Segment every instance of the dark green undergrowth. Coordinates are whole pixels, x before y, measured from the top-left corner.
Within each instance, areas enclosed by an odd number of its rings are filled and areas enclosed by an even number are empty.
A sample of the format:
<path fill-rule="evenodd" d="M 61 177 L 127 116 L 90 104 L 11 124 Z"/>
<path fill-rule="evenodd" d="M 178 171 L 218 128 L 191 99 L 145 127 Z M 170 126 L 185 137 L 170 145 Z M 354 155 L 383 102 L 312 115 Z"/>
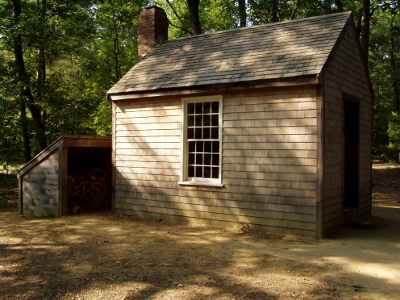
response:
<path fill-rule="evenodd" d="M 18 202 L 18 184 L 17 177 L 15 172 L 11 172 L 8 174 L 0 174 L 0 208 L 6 208 L 10 207 L 17 206 Z"/>
<path fill-rule="evenodd" d="M 373 184 L 372 189 L 373 193 L 373 197 L 375 204 L 382 202 L 389 202 L 393 205 L 399 203 L 400 203 L 400 167 L 395 168 L 379 169 L 373 169 L 372 173 L 373 177 L 372 180 Z"/>
<path fill-rule="evenodd" d="M 18 186 L 16 173 L 11 173 L 7 175 L 5 174 L 0 174 L 0 189 L 11 189 L 19 187 Z"/>

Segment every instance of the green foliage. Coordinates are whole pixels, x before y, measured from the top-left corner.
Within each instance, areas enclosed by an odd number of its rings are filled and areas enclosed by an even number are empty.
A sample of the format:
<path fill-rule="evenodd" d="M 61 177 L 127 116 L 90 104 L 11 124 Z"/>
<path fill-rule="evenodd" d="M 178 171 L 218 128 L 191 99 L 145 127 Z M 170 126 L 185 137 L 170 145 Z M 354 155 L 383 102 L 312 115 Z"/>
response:
<path fill-rule="evenodd" d="M 102 101 L 99 105 L 97 109 L 91 116 L 92 123 L 92 127 L 95 131 L 97 135 L 104 136 L 111 136 L 112 134 L 112 122 L 111 107 L 111 103 L 106 101 Z"/>
<path fill-rule="evenodd" d="M 25 212 L 26 214 L 32 217 L 39 218 L 51 218 L 56 216 L 57 215 L 55 211 L 51 209 L 43 208 L 42 209 L 34 210 L 36 211 L 30 210 Z"/>
<path fill-rule="evenodd" d="M 100 86 L 104 96 L 105 89 L 109 88 L 127 72 L 137 61 L 137 44 L 138 18 L 142 8 L 148 4 L 148 1 L 140 0 L 133 1 L 131 0 L 109 0 L 95 6 L 92 11 L 96 27 L 95 39 L 90 45 L 90 59 L 92 60 L 88 70 L 96 80 L 100 79 Z"/>
<path fill-rule="evenodd" d="M 7 208 L 11 205 L 8 203 L 8 201 L 0 199 L 0 209 L 3 208 Z"/>
<path fill-rule="evenodd" d="M 344 1 L 330 0 L 326 1 L 320 0 L 316 1 L 300 0 L 291 1 L 273 0 L 248 0 L 249 5 L 249 19 L 252 24 L 261 24 L 281 21 L 314 16 L 349 10 L 356 12 L 360 9 L 361 3 L 354 1 Z"/>
<path fill-rule="evenodd" d="M 222 30 L 230 29 L 238 26 L 239 23 L 238 18 L 238 8 L 234 1 L 228 0 L 201 0 L 199 6 L 200 21 L 202 26 L 202 31 L 205 33 Z M 154 3 L 165 10 L 168 16 L 170 22 L 169 31 L 169 39 L 193 35 L 189 13 L 189 9 L 186 0 L 175 0 L 173 1 L 159 0 Z"/>
<path fill-rule="evenodd" d="M 8 102 L 12 101 L 16 102 L 16 112 L 13 117 L 20 114 L 19 132 L 12 134 L 8 131 L 7 136 L 18 136 L 20 140 L 19 148 L 23 142 L 34 145 L 35 152 L 42 150 L 47 145 L 46 136 L 50 141 L 60 132 L 59 127 L 63 127 L 61 123 L 74 123 L 75 119 L 69 111 L 60 118 L 60 113 L 65 112 L 65 108 L 73 107 L 69 92 L 74 86 L 66 84 L 69 78 L 64 76 L 65 70 L 60 71 L 58 67 L 61 61 L 68 60 L 70 56 L 79 55 L 81 49 L 91 37 L 94 32 L 94 28 L 90 19 L 88 8 L 90 3 L 86 1 L 68 1 L 60 0 L 50 1 L 40 0 L 36 1 L 24 0 L 16 0 L 12 1 L 2 1 L 0 8 L 0 16 L 4 21 L 0 27 L 0 44 L 8 56 L 1 66 L 9 72 L 2 72 L 3 77 L 8 83 L 8 92 L 5 98 Z M 27 109 L 31 112 L 25 116 L 22 112 Z M 22 129 L 26 130 L 22 138 Z M 80 127 L 70 126 L 70 128 L 76 128 L 81 129 Z"/>
<path fill-rule="evenodd" d="M 396 113 L 392 113 L 392 117 L 390 119 L 388 128 L 389 144 L 388 158 L 393 161 L 398 162 L 400 161 L 400 115 Z"/>
<path fill-rule="evenodd" d="M 13 81 L 13 76 L 15 75 L 9 67 L 7 63 L 10 59 L 10 53 L 6 51 L 0 51 L 0 76 L 2 83 L 0 87 L 0 162 L 3 157 L 10 159 L 16 158 L 21 156 L 21 147 L 20 149 L 21 140 L 18 129 L 21 121 L 19 117 L 19 106 L 18 97 L 14 96 L 16 88 Z"/>
<path fill-rule="evenodd" d="M 14 173 L 6 175 L 7 174 L 0 174 L 0 189 L 9 189 L 16 188 L 18 187 L 16 174 Z"/>
<path fill-rule="evenodd" d="M 399 101 L 399 93 L 400 75 L 398 71 L 400 67 L 400 21 L 397 9 L 384 7 L 376 12 L 371 25 L 371 37 L 370 44 L 369 65 L 370 75 L 375 94 L 373 129 L 373 136 L 374 152 L 377 154 L 384 154 L 392 160 L 396 155 L 393 142 L 389 148 L 389 131 L 391 131 L 392 136 L 395 129 L 391 124 L 392 129 L 389 129 L 389 121 L 394 122 L 395 117 L 392 117 L 392 112 L 396 110 L 396 101 Z"/>
<path fill-rule="evenodd" d="M 9 172 L 11 173 L 7 175 L 5 174 L 0 174 L 0 208 L 7 208 L 13 205 L 15 205 L 15 198 L 13 195 L 13 200 L 12 198 L 11 200 L 9 195 L 12 190 L 18 187 L 17 178 L 15 173 L 13 172 Z"/>
<path fill-rule="evenodd" d="M 3 20 L 0 24 L 0 78 L 2 82 L 0 89 L 0 119 L 2 126 L 0 130 L 0 155 L 14 155 L 21 158 L 24 145 L 23 129 L 25 126 L 28 141 L 32 146 L 34 154 L 41 150 L 38 140 L 38 121 L 42 122 L 48 144 L 63 134 L 111 135 L 111 112 L 110 105 L 105 98 L 106 91 L 130 69 L 137 61 L 137 24 L 140 10 L 149 3 L 143 0 L 114 0 L 96 1 L 76 0 L 72 1 L 62 0 L 47 1 L 19 0 L 8 1 L 0 0 L 0 16 Z M 15 41 L 19 41 L 23 52 L 23 66 L 27 76 L 21 77 L 21 62 L 17 61 Z M 18 19 L 13 11 L 18 4 L 21 10 Z M 25 118 L 22 113 L 22 107 L 30 108 Z M 31 107 L 37 107 L 39 115 L 34 116 Z M 30 98 L 22 90 L 32 92 Z"/>
<path fill-rule="evenodd" d="M 170 21 L 169 39 L 193 34 L 190 18 L 188 0 L 104 0 L 100 1 L 88 0 L 0 0 L 0 120 L 0 156 L 21 157 L 23 147 L 35 153 L 44 145 L 39 142 L 41 121 L 48 144 L 63 134 L 86 134 L 111 135 L 111 105 L 105 98 L 106 91 L 122 77 L 137 61 L 138 17 L 143 7 L 155 4 L 165 9 Z M 376 99 L 374 106 L 374 148 L 378 154 L 395 150 L 397 123 L 392 116 L 400 97 L 400 28 L 399 11 L 395 2 L 377 0 L 371 2 L 371 33 L 369 57 L 369 67 Z M 248 26 L 349 10 L 353 11 L 357 27 L 361 17 L 361 1 L 339 0 L 319 0 L 315 1 L 301 0 L 245 0 Z M 238 27 L 240 23 L 239 0 L 200 0 L 198 9 L 202 31 L 206 33 Z M 16 60 L 16 42 L 21 43 L 23 63 L 26 74 L 21 73 L 21 63 Z M 13 10 L 18 5 L 21 13 L 17 16 Z M 31 108 L 36 108 L 40 116 L 35 116 Z M 27 97 L 27 91 L 31 92 L 32 98 Z"/>

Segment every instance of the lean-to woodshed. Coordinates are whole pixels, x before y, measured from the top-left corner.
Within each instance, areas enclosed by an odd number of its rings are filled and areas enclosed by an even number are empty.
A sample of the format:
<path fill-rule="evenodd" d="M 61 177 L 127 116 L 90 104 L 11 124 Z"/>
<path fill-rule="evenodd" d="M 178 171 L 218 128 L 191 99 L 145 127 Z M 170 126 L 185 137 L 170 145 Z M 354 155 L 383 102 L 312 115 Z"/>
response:
<path fill-rule="evenodd" d="M 254 228 L 276 232 L 321 237 L 349 218 L 368 216 L 371 212 L 371 121 L 373 94 L 368 74 L 360 49 L 351 13 L 347 12 L 211 33 L 167 41 L 167 20 L 164 12 L 155 6 L 143 10 L 139 22 L 139 55 L 142 59 L 107 93 L 113 105 L 113 119 L 114 211 L 120 214 L 134 215 L 146 218 L 175 219 L 191 223 L 204 223 L 227 226 L 243 221 Z"/>
<path fill-rule="evenodd" d="M 59 216 L 65 214 L 84 210 L 103 209 L 111 206 L 111 137 L 86 136 L 78 135 L 63 135 L 36 156 L 21 169 L 17 173 L 19 189 L 19 212 L 22 214 L 40 216 Z"/>

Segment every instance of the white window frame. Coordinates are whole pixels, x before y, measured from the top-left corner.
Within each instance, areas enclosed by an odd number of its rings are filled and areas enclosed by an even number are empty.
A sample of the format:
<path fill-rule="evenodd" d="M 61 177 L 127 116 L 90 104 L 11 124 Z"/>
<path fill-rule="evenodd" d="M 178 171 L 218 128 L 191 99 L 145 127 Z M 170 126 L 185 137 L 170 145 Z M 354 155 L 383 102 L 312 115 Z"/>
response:
<path fill-rule="evenodd" d="M 209 186 L 219 187 L 223 187 L 222 182 L 222 132 L 223 110 L 222 112 L 223 104 L 223 99 L 222 95 L 215 95 L 211 96 L 189 97 L 182 98 L 182 128 L 181 155 L 181 176 L 179 184 L 182 185 Z M 216 102 L 217 100 L 219 103 L 219 129 L 218 133 L 219 149 L 219 170 L 218 178 L 210 178 L 188 177 L 188 149 L 189 141 L 187 137 L 187 131 L 188 123 L 187 125 L 188 105 L 189 103 L 208 102 Z M 216 139 L 209 139 L 212 140 Z"/>

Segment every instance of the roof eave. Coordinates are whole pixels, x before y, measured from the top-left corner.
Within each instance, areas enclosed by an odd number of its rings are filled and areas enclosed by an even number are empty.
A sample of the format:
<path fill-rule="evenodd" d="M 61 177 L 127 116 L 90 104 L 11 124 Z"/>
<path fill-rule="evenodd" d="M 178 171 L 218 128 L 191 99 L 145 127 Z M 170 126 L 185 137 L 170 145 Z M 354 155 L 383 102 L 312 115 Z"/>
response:
<path fill-rule="evenodd" d="M 268 80 L 239 82 L 220 84 L 214 84 L 199 86 L 182 87 L 176 88 L 161 89 L 137 91 L 130 91 L 115 93 L 108 93 L 106 98 L 110 101 L 117 101 L 130 99 L 149 98 L 178 95 L 187 95 L 205 93 L 232 91 L 267 88 L 304 85 L 316 85 L 320 84 L 318 74 L 311 75 L 308 75 L 292 77 L 272 79 Z"/>

